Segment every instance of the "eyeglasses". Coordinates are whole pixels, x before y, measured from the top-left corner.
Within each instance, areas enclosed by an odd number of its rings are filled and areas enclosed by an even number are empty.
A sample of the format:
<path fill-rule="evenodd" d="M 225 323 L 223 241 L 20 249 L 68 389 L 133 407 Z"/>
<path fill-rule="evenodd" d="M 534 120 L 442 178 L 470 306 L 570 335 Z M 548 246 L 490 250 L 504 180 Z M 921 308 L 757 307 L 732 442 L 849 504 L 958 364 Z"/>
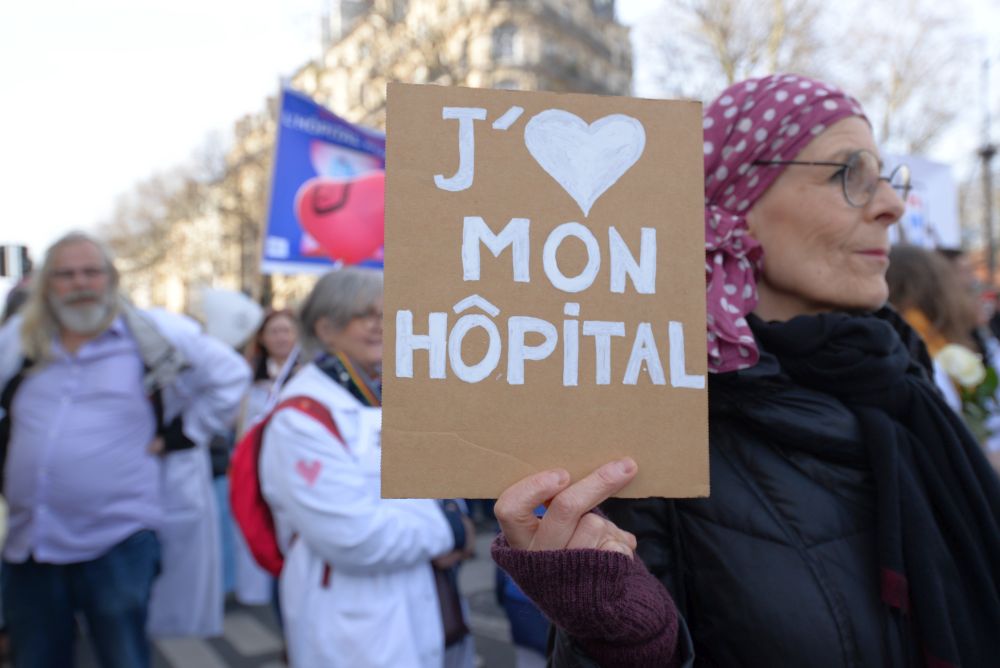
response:
<path fill-rule="evenodd" d="M 365 325 L 382 324 L 383 318 L 383 311 L 374 307 L 372 307 L 363 312 L 357 313 L 351 316 L 351 320 L 361 320 Z"/>
<path fill-rule="evenodd" d="M 79 269 L 62 269 L 51 271 L 51 277 L 56 280 L 66 282 L 72 281 L 77 274 L 88 280 L 94 280 L 107 274 L 107 269 L 103 267 L 87 267 Z"/>
<path fill-rule="evenodd" d="M 765 166 L 792 165 L 838 167 L 840 168 L 831 178 L 840 177 L 844 198 L 851 207 L 862 208 L 870 203 L 881 181 L 885 181 L 898 192 L 905 203 L 911 187 L 911 172 L 907 165 L 899 165 L 887 176 L 880 175 L 881 167 L 879 160 L 874 154 L 866 150 L 860 150 L 851 154 L 844 163 L 819 161 L 786 161 L 778 160 L 768 161 L 758 160 L 752 164 Z"/>

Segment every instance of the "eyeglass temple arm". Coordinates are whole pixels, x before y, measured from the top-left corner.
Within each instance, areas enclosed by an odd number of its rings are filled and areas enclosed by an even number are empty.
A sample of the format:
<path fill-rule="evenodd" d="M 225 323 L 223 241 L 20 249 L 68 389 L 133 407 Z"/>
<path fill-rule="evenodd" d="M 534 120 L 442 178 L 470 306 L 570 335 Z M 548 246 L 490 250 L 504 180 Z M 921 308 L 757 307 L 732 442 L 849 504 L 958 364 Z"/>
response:
<path fill-rule="evenodd" d="M 797 165 L 820 166 L 828 166 L 845 167 L 849 166 L 848 163 L 843 163 L 820 161 L 796 161 L 774 160 L 757 160 L 752 164 L 757 165 Z"/>

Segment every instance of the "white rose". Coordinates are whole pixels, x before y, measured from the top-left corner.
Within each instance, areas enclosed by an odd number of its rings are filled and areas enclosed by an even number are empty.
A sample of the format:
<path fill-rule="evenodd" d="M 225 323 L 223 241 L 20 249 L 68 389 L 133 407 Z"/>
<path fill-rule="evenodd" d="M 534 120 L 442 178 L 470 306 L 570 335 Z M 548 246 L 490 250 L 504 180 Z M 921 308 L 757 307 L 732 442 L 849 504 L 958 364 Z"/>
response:
<path fill-rule="evenodd" d="M 952 379 L 964 388 L 971 389 L 982 383 L 986 376 L 986 369 L 980 357 L 966 347 L 958 344 L 947 344 L 936 354 L 935 359 Z"/>

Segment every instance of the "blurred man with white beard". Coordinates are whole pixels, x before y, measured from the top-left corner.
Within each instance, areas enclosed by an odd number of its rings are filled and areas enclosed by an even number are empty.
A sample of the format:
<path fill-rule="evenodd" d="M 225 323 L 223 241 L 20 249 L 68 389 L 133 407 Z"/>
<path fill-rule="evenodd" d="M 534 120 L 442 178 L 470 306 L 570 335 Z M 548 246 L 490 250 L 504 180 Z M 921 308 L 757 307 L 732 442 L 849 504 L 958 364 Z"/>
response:
<path fill-rule="evenodd" d="M 76 613 L 83 614 L 99 660 L 103 666 L 149 666 L 150 657 L 147 633 L 209 635 L 221 632 L 217 539 L 206 444 L 231 419 L 250 377 L 246 362 L 224 344 L 202 334 L 192 321 L 160 311 L 139 311 L 119 294 L 117 272 L 104 245 L 86 233 L 73 232 L 50 247 L 23 312 L 0 329 L 0 439 L 3 491 L 10 507 L 9 533 L 3 550 L 2 599 L 15 668 L 72 667 Z"/>

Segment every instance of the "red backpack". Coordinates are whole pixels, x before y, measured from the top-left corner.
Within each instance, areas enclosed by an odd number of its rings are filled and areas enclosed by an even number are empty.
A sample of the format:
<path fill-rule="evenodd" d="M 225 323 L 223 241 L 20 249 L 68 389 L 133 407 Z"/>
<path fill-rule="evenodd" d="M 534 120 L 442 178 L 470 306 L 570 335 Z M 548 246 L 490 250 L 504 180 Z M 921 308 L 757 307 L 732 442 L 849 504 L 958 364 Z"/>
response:
<path fill-rule="evenodd" d="M 343 439 L 329 412 L 321 403 L 307 396 L 293 396 L 279 403 L 268 415 L 253 426 L 236 445 L 229 467 L 229 495 L 232 514 L 244 537 L 252 555 L 260 566 L 276 577 L 280 573 L 284 559 L 277 540 L 273 518 L 269 507 L 260 490 L 259 464 L 264 431 L 273 416 L 282 409 L 293 408 L 311 417 L 321 424 L 343 444 Z"/>

